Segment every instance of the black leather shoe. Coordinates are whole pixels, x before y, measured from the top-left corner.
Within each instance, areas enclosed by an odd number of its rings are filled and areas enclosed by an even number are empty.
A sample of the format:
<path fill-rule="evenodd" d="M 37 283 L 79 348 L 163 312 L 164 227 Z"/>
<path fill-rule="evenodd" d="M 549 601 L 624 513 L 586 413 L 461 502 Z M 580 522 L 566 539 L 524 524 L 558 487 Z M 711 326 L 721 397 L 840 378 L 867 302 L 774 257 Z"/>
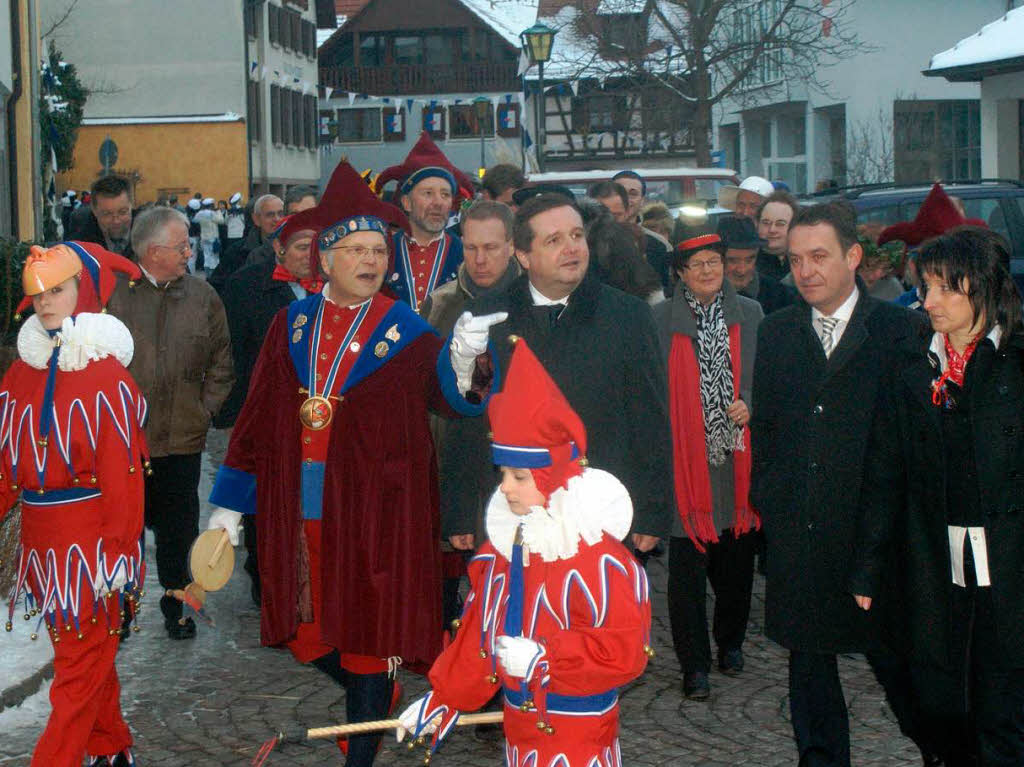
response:
<path fill-rule="evenodd" d="M 684 673 L 683 690 L 685 697 L 690 700 L 700 701 L 707 700 L 710 695 L 710 684 L 707 672 L 699 671 Z"/>
<path fill-rule="evenodd" d="M 725 652 L 720 655 L 718 661 L 718 667 L 721 673 L 730 676 L 737 676 L 742 673 L 744 666 L 744 657 L 741 649 L 733 649 Z"/>
<path fill-rule="evenodd" d="M 923 767 L 944 767 L 945 761 L 941 755 L 928 752 L 921 750 Z"/>
<path fill-rule="evenodd" d="M 188 617 L 178 621 L 172 621 L 164 622 L 169 638 L 176 640 L 193 639 L 196 635 L 196 626 L 192 618 Z"/>
<path fill-rule="evenodd" d="M 111 767 L 134 767 L 136 763 L 129 748 L 116 755 L 111 762 Z"/>

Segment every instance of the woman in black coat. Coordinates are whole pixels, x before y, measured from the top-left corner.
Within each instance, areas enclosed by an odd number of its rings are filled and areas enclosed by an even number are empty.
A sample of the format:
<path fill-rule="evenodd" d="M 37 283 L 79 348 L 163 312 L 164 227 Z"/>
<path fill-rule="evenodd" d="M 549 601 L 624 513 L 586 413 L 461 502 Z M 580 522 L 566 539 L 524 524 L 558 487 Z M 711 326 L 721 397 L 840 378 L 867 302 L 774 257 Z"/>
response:
<path fill-rule="evenodd" d="M 1008 246 L 997 234 L 966 226 L 928 242 L 917 256 L 927 310 L 935 332 L 929 348 L 907 358 L 884 388 L 872 432 L 863 498 L 865 528 L 878 533 L 863 537 L 849 587 L 861 607 L 868 610 L 881 589 L 894 592 L 899 633 L 905 638 L 915 695 L 923 708 L 935 751 L 944 755 L 946 765 L 1018 766 L 1024 764 L 1024 331 L 1021 320 L 1021 298 L 1008 272 Z"/>

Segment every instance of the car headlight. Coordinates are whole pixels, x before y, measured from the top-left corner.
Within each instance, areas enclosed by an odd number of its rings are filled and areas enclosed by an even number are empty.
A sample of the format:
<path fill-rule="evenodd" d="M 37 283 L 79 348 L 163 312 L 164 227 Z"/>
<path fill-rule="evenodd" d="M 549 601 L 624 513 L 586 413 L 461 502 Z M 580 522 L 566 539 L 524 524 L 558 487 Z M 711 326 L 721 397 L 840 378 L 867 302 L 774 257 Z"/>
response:
<path fill-rule="evenodd" d="M 685 204 L 678 209 L 678 215 L 682 216 L 689 219 L 694 219 L 703 220 L 707 218 L 707 211 L 705 207 L 695 204 Z"/>

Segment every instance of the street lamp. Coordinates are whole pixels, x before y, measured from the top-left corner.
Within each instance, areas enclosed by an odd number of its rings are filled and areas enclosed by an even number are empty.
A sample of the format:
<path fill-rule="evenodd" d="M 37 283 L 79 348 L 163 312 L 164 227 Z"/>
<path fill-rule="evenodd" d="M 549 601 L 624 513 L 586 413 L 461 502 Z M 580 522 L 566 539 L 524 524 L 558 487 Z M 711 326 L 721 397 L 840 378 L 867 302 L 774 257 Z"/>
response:
<path fill-rule="evenodd" d="M 553 38 L 557 31 L 539 21 L 532 26 L 520 33 L 522 48 L 527 52 L 530 62 L 538 65 L 538 79 L 539 83 L 537 103 L 535 103 L 535 123 L 537 130 L 537 149 L 538 170 L 543 172 L 543 156 L 546 113 L 544 86 L 544 63 L 550 60 Z"/>
<path fill-rule="evenodd" d="M 485 125 L 488 111 L 491 107 L 491 102 L 488 98 L 481 96 L 477 96 L 473 101 L 477 122 L 478 129 L 480 134 L 480 158 L 479 177 L 482 178 L 486 170 L 485 153 Z"/>

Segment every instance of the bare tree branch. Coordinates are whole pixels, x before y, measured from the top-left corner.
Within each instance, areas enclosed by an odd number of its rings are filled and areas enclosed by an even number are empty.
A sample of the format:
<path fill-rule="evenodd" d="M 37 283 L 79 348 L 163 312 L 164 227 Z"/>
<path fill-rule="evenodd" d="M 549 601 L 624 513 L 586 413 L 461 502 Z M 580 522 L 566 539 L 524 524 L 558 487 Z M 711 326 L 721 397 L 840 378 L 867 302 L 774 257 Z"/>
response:
<path fill-rule="evenodd" d="M 48 40 L 54 32 L 56 32 L 62 25 L 68 21 L 78 3 L 78 0 L 70 0 L 70 2 L 61 14 L 53 20 L 45 31 L 41 33 L 40 39 L 44 40 Z"/>

